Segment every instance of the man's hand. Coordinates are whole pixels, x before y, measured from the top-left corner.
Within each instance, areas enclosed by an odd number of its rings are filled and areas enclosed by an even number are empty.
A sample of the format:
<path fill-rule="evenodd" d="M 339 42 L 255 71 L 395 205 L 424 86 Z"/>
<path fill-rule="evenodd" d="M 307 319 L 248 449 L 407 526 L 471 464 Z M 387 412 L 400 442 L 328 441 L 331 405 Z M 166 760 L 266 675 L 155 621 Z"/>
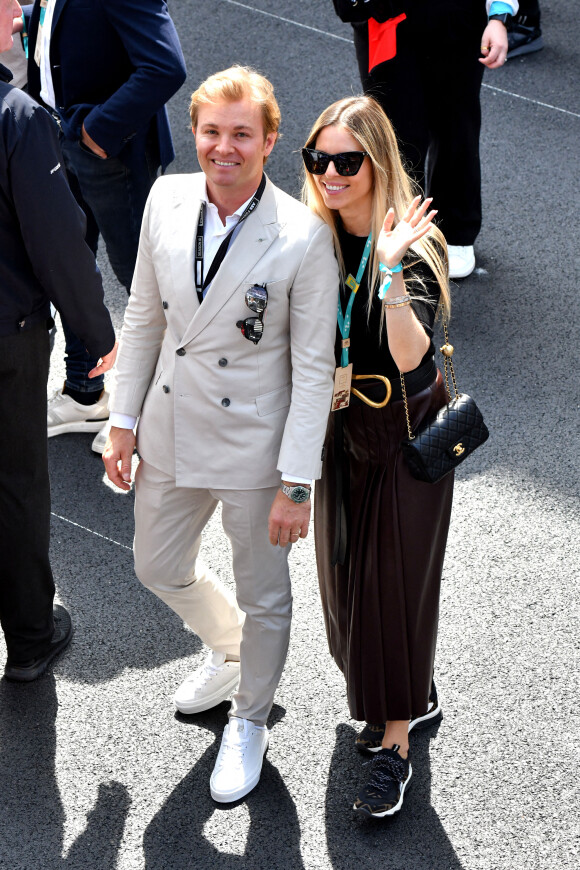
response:
<path fill-rule="evenodd" d="M 491 20 L 484 31 L 481 42 L 481 51 L 484 56 L 478 60 L 490 69 L 501 67 L 505 62 L 508 50 L 508 41 L 507 28 L 501 21 L 495 20 Z"/>
<path fill-rule="evenodd" d="M 291 543 L 296 543 L 299 537 L 303 538 L 307 537 L 311 510 L 311 500 L 297 505 L 280 490 L 275 497 L 270 513 L 268 526 L 271 545 L 284 547 Z"/>
<path fill-rule="evenodd" d="M 83 122 L 81 134 L 81 141 L 85 146 L 99 157 L 103 159 L 107 159 L 108 155 L 90 136 L 87 132 Z"/>
<path fill-rule="evenodd" d="M 100 363 L 88 373 L 88 377 L 93 378 L 104 373 L 112 368 L 115 362 L 118 346 L 118 342 L 115 342 L 113 349 L 107 354 L 100 358 Z"/>
<path fill-rule="evenodd" d="M 107 475 L 113 484 L 123 490 L 128 491 L 131 487 L 131 463 L 136 440 L 133 430 L 112 426 L 103 454 L 103 460 Z"/>

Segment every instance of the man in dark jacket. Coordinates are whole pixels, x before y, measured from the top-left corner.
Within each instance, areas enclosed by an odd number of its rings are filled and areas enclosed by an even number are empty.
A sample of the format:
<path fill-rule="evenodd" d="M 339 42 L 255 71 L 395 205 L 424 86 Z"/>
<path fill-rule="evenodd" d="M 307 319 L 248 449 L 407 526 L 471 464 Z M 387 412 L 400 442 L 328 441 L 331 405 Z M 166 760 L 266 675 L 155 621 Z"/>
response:
<path fill-rule="evenodd" d="M 37 678 L 70 640 L 72 629 L 69 615 L 62 606 L 53 607 L 55 589 L 49 561 L 50 500 L 46 432 L 46 390 L 49 362 L 50 301 L 61 311 L 92 356 L 102 361 L 88 375 L 101 376 L 113 365 L 116 351 L 113 327 L 104 303 L 101 277 L 91 251 L 85 241 L 85 219 L 68 186 L 58 142 L 58 130 L 52 117 L 26 94 L 8 84 L 12 73 L 0 64 L 0 384 L 0 416 L 3 428 L 3 444 L 0 453 L 0 619 L 7 646 L 6 678 L 26 682 Z M 0 50 L 11 47 L 13 22 L 22 12 L 16 0 L 0 0 Z"/>
<path fill-rule="evenodd" d="M 99 231 L 105 242 L 111 265 L 119 281 L 129 290 L 135 265 L 141 221 L 146 199 L 160 166 L 163 171 L 174 155 L 165 103 L 184 84 L 186 70 L 177 33 L 163 0 L 38 0 L 30 7 L 29 46 L 29 93 L 57 114 L 61 127 L 61 145 L 71 187 L 88 220 L 87 241 L 96 254 Z M 96 361 L 87 357 L 85 346 L 65 319 L 63 326 L 66 343 L 66 378 L 64 389 L 50 397 L 48 409 L 48 437 L 68 432 L 98 432 L 108 415 L 108 399 L 102 377 L 90 381 L 86 376 Z M 93 449 L 101 453 L 106 438 L 96 437 Z"/>

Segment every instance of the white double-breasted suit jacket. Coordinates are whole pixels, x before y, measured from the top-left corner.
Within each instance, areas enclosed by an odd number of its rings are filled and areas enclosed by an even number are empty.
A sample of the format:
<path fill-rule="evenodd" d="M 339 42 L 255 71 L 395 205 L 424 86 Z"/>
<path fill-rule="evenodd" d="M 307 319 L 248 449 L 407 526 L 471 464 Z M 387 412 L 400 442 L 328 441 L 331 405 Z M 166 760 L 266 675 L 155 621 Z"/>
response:
<path fill-rule="evenodd" d="M 303 205 L 268 182 L 258 207 L 243 222 L 201 305 L 198 300 L 194 277 L 194 245 L 200 205 L 205 192 L 204 174 L 161 176 L 153 186 L 144 213 L 138 257 L 117 360 L 117 375 L 112 410 L 138 418 L 137 450 L 146 462 L 175 478 L 176 485 L 196 488 L 257 489 L 280 484 L 280 471 L 314 479 L 321 475 L 321 454 L 332 394 L 338 286 L 338 270 L 329 228 Z M 246 305 L 245 293 L 253 284 L 266 285 L 268 296 L 263 335 L 257 346 L 244 337 L 236 322 L 255 315 Z"/>

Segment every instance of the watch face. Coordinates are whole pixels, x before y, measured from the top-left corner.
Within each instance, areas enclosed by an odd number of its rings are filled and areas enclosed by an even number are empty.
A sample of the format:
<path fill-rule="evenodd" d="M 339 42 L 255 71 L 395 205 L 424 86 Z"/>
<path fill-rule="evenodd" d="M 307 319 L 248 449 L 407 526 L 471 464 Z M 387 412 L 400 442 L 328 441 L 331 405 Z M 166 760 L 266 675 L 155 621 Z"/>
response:
<path fill-rule="evenodd" d="M 310 496 L 310 490 L 307 488 L 299 485 L 294 487 L 287 487 L 290 491 L 286 494 L 296 503 L 302 503 L 308 500 Z"/>

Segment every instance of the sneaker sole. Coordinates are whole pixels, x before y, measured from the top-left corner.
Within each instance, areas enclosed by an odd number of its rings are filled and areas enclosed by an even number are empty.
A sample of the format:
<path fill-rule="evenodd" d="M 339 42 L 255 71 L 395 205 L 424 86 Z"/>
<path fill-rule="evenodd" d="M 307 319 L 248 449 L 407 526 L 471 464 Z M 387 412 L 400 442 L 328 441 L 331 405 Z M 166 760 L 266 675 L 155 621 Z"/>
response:
<path fill-rule="evenodd" d="M 220 792 L 214 789 L 211 777 L 210 780 L 210 793 L 213 800 L 219 803 L 232 803 L 244 797 L 248 794 L 258 785 L 261 775 L 263 760 L 269 748 L 269 735 L 262 755 L 262 762 L 258 770 L 244 785 L 233 791 L 229 792 Z"/>
<path fill-rule="evenodd" d="M 544 48 L 543 38 L 539 36 L 539 38 L 530 43 L 518 47 L 508 52 L 506 60 L 508 60 L 518 56 L 536 52 Z"/>
<path fill-rule="evenodd" d="M 475 259 L 471 265 L 460 272 L 451 272 L 450 270 L 449 276 L 450 280 L 465 278 L 472 274 L 475 268 Z"/>
<path fill-rule="evenodd" d="M 91 447 L 91 451 L 95 454 L 101 456 L 102 456 L 103 453 L 107 442 L 96 444 L 94 439 L 92 444 Z"/>
<path fill-rule="evenodd" d="M 409 767 L 409 775 L 402 787 L 400 798 L 396 805 L 389 810 L 379 813 L 375 813 L 369 812 L 366 808 L 353 805 L 353 810 L 358 813 L 367 817 L 375 819 L 391 816 L 398 812 L 402 808 L 405 791 L 409 788 L 412 775 L 412 766 L 410 762 Z"/>
<path fill-rule="evenodd" d="M 410 732 L 415 729 L 421 730 L 442 721 L 443 715 L 439 704 L 435 709 L 421 717 L 418 717 L 410 722 L 408 731 Z"/>
<path fill-rule="evenodd" d="M 178 712 L 188 715 L 206 711 L 229 699 L 234 690 L 236 689 L 239 681 L 239 672 L 235 677 L 218 692 L 197 701 L 187 702 L 178 701 L 177 697 L 174 697 L 175 706 Z"/>
<path fill-rule="evenodd" d="M 62 434 L 73 433 L 85 433 L 98 432 L 108 420 L 108 416 L 104 418 L 87 421 L 81 421 L 59 424 L 48 427 L 47 436 L 49 438 Z"/>

